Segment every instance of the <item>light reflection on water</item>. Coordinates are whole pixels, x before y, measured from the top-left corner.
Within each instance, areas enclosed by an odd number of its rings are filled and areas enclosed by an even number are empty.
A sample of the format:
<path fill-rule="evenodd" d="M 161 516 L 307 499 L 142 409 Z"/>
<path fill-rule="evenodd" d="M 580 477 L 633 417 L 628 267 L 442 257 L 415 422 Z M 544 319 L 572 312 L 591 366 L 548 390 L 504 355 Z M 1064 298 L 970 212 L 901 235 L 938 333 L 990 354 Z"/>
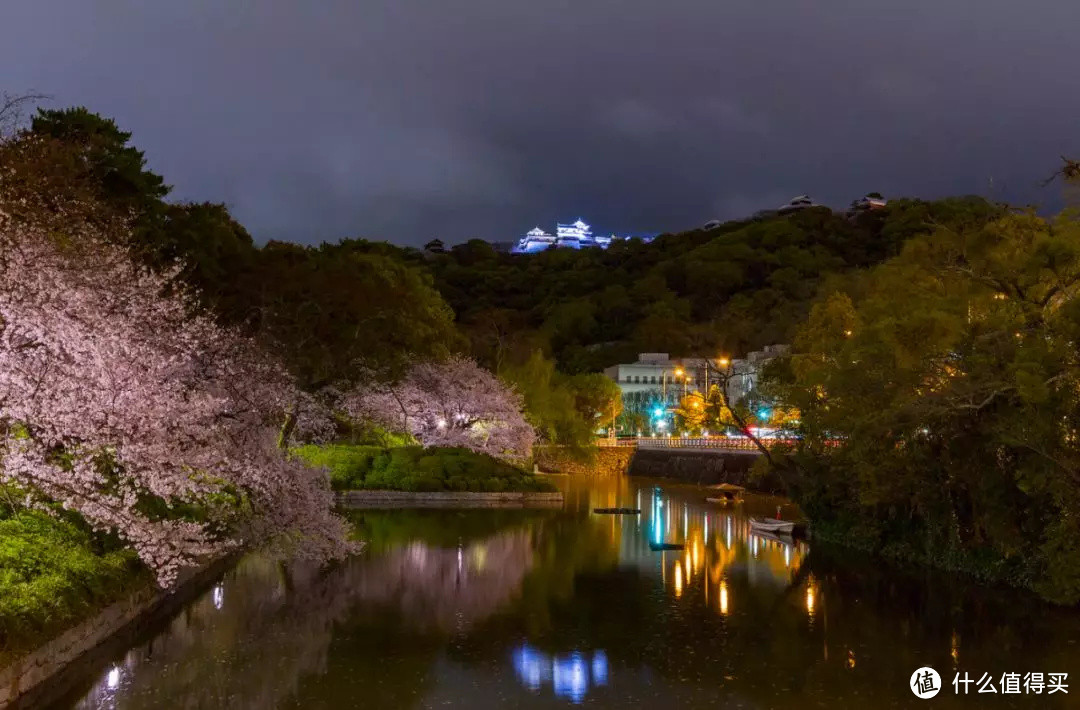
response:
<path fill-rule="evenodd" d="M 624 479 L 565 483 L 568 504 L 564 511 L 367 511 L 355 517 L 360 531 L 371 543 L 363 556 L 327 571 L 250 556 L 168 624 L 118 658 L 102 659 L 99 674 L 55 707 L 101 708 L 544 707 L 576 702 L 599 706 L 691 707 L 717 703 L 799 708 L 812 704 L 858 707 L 870 696 L 904 706 L 913 698 L 905 683 L 914 667 L 936 664 L 943 677 L 954 669 L 1001 671 L 1044 660 L 1047 670 L 1076 668 L 1080 624 L 1029 599 L 988 602 L 976 591 L 982 608 L 968 611 L 969 587 L 902 578 L 871 565 L 812 555 L 806 542 L 750 531 L 747 514 L 769 515 L 777 500 L 750 497 L 745 505 L 722 507 L 704 503 L 704 489 Z M 591 508 L 629 506 L 633 501 L 643 513 L 630 516 L 596 515 Z M 951 698 L 961 706 L 979 707 L 974 699 Z M 653 551 L 656 544 L 683 547 Z"/>

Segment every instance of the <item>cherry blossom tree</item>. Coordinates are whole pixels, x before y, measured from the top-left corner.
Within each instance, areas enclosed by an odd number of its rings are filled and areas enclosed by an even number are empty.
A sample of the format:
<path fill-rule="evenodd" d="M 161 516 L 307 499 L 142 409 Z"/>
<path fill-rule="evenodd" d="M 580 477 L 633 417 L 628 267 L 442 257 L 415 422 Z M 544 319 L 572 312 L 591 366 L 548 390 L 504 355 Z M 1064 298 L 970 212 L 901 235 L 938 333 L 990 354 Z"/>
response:
<path fill-rule="evenodd" d="M 308 403 L 283 369 L 271 362 L 246 339 L 193 312 L 169 275 L 141 270 L 104 230 L 125 228 L 123 224 L 70 219 L 85 206 L 52 203 L 28 204 L 25 192 L 13 201 L 5 188 L 11 174 L 0 174 L 0 483 L 14 484 L 27 492 L 28 503 L 47 506 L 58 503 L 81 514 L 95 529 L 118 532 L 156 574 L 163 587 L 173 582 L 181 568 L 248 542 L 276 541 L 298 553 L 322 559 L 348 552 L 345 523 L 332 513 L 332 497 L 325 475 L 287 458 L 277 444 L 284 412 L 304 410 Z"/>
<path fill-rule="evenodd" d="M 387 384 L 371 383 L 360 386 L 343 396 L 343 407 L 350 416 L 374 421 L 393 430 L 409 432 L 425 446 L 458 446 L 505 459 L 523 459 L 529 456 L 536 435 L 522 413 L 523 402 L 519 394 L 470 359 L 454 357 L 444 361 L 431 361 L 414 365 L 400 381 Z"/>

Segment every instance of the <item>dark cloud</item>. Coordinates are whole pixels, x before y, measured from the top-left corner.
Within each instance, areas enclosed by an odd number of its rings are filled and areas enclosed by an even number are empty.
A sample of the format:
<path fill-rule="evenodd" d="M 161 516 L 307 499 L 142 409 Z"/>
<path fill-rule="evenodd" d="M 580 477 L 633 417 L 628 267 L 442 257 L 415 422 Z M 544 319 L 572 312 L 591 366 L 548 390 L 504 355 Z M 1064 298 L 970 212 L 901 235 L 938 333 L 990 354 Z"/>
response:
<path fill-rule="evenodd" d="M 182 199 L 225 201 L 258 238 L 318 242 L 356 235 L 418 245 L 430 237 L 508 239 L 535 225 L 582 216 L 603 230 L 668 231 L 773 206 L 801 192 L 838 207 L 867 191 L 926 196 L 976 192 L 1018 202 L 1056 203 L 1056 192 L 1037 188 L 1064 152 L 1080 153 L 1080 80 L 1076 75 L 1075 27 L 1080 26 L 1080 4 L 1070 0 L 913 0 L 742 0 L 529 0 L 285 1 L 35 0 L 0 11 L 0 64 L 6 91 L 48 91 L 59 105 L 82 104 L 119 120 Z"/>

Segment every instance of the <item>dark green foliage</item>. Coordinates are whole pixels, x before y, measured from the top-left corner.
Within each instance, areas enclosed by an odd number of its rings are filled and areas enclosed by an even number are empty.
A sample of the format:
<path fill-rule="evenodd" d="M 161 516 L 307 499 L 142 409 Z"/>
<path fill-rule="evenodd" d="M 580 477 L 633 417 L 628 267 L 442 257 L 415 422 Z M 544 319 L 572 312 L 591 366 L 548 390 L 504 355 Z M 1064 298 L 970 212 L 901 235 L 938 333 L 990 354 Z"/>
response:
<path fill-rule="evenodd" d="M 875 265 L 898 252 L 904 240 L 940 225 L 956 227 L 982 223 L 1001 214 L 1001 209 L 977 197 L 937 201 L 899 200 L 851 219 L 822 208 L 752 221 L 731 222 L 718 228 L 663 235 L 649 245 L 636 240 L 615 243 L 607 250 L 550 250 L 533 255 L 499 255 L 467 244 L 431 261 L 438 289 L 454 308 L 479 360 L 501 373 L 505 363 L 522 363 L 538 348 L 553 355 L 559 370 L 569 373 L 597 371 L 616 362 L 626 362 L 638 352 L 665 351 L 680 356 L 722 352 L 739 353 L 773 343 L 790 341 L 825 277 Z"/>
<path fill-rule="evenodd" d="M 527 419 L 544 442 L 575 447 L 591 446 L 602 416 L 609 413 L 615 402 L 617 389 L 613 382 L 600 375 L 567 376 L 556 371 L 554 362 L 546 358 L 538 351 L 534 351 L 522 365 L 506 365 L 500 374 L 502 379 L 512 385 L 523 397 Z M 596 379 L 603 379 L 606 384 L 598 383 Z"/>
<path fill-rule="evenodd" d="M 120 130 L 114 121 L 102 117 L 81 106 L 59 110 L 40 110 L 32 120 L 31 133 L 40 136 L 48 136 L 77 148 L 82 158 L 81 163 L 86 176 L 101 186 L 104 198 L 110 202 L 141 214 L 165 197 L 170 190 L 161 176 L 145 169 L 145 158 L 143 152 L 127 144 L 132 134 Z"/>
<path fill-rule="evenodd" d="M 430 275 L 400 259 L 395 259 L 350 241 L 314 248 L 282 243 L 271 243 L 258 252 L 250 282 L 244 288 L 244 313 L 273 349 L 285 357 L 304 387 L 313 388 L 356 377 L 359 365 L 390 374 L 400 371 L 410 358 L 442 357 L 464 345 L 453 324 L 453 313 L 432 286 Z"/>
<path fill-rule="evenodd" d="M 908 240 L 902 253 L 867 274 L 852 276 L 821 297 L 801 331 L 790 363 L 772 372 L 777 395 L 800 409 L 802 438 L 794 459 L 801 472 L 793 492 L 822 535 L 856 542 L 890 556 L 927 562 L 1027 586 L 1058 602 L 1080 601 L 1080 485 L 1080 361 L 1076 344 L 1080 335 L 1080 225 L 1066 218 L 1048 222 L 1027 214 L 1014 214 L 991 222 L 941 229 Z"/>
<path fill-rule="evenodd" d="M 97 608 L 118 598 L 127 591 L 152 581 L 132 550 L 121 547 L 116 541 L 94 535 L 82 524 L 68 517 L 52 517 L 40 511 L 13 511 L 0 512 L 0 654 L 7 656 L 27 649 L 82 619 Z"/>
<path fill-rule="evenodd" d="M 496 492 L 521 491 L 549 491 L 554 489 L 550 484 L 516 467 L 491 457 L 462 448 L 385 447 L 337 445 L 309 445 L 292 450 L 309 465 L 327 467 L 334 490 L 382 489 L 421 492 L 456 491 Z"/>

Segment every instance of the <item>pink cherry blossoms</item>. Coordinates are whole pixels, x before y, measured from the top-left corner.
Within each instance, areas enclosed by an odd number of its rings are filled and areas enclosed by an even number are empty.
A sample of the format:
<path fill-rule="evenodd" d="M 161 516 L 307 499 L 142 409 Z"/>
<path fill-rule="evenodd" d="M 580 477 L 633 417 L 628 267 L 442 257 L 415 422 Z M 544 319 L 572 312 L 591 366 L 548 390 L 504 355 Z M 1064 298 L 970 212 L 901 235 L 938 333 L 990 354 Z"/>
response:
<path fill-rule="evenodd" d="M 24 203 L 10 206 L 0 193 L 0 481 L 26 489 L 31 505 L 52 501 L 78 512 L 97 529 L 117 531 L 154 571 L 163 587 L 172 583 L 182 568 L 238 545 L 275 539 L 298 552 L 319 558 L 345 553 L 346 526 L 331 510 L 332 498 L 325 475 L 288 459 L 276 444 L 284 411 L 302 409 L 305 402 L 282 369 L 267 361 L 251 342 L 201 316 L 192 316 L 179 296 L 163 296 L 170 275 L 154 275 L 136 267 L 123 250 L 108 243 L 83 222 L 79 234 L 59 233 L 51 216 L 34 225 L 10 214 L 26 214 Z M 207 515 L 199 522 L 175 513 L 177 503 L 197 504 Z"/>
<path fill-rule="evenodd" d="M 374 421 L 393 430 L 411 433 L 425 446 L 458 446 L 505 459 L 523 459 L 530 455 L 535 433 L 522 414 L 522 399 L 518 394 L 472 360 L 456 357 L 443 362 L 435 361 L 416 364 L 399 383 L 362 385 L 343 398 L 344 409 L 350 416 Z"/>

